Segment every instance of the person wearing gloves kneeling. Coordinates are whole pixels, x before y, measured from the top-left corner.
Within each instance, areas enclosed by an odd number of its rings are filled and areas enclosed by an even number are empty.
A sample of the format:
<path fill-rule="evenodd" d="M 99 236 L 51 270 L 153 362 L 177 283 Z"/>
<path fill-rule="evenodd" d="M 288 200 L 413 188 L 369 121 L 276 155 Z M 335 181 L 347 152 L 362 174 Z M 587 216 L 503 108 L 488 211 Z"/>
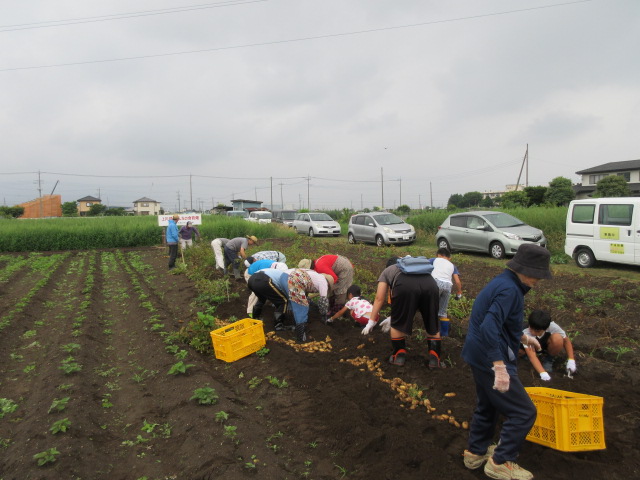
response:
<path fill-rule="evenodd" d="M 520 467 L 516 462 L 520 450 L 536 418 L 536 408 L 518 377 L 516 358 L 520 343 L 527 344 L 539 351 L 540 346 L 536 338 L 523 335 L 524 296 L 540 279 L 551 279 L 549 250 L 534 244 L 526 243 L 521 245 L 502 273 L 495 277 L 480 291 L 473 304 L 467 334 L 462 352 L 463 359 L 470 365 L 475 384 L 477 399 L 469 430 L 468 449 L 463 452 L 464 465 L 469 469 L 477 469 L 483 466 L 485 474 L 491 478 L 529 480 L 533 478 L 532 473 Z M 500 415 L 505 417 L 500 433 L 498 446 L 491 446 Z"/>
<path fill-rule="evenodd" d="M 572 343 L 564 330 L 551 320 L 551 316 L 549 312 L 544 310 L 533 310 L 528 318 L 528 328 L 523 330 L 523 334 L 528 338 L 534 338 L 540 343 L 540 350 L 537 352 L 524 342 L 522 346 L 525 353 L 530 362 L 543 381 L 550 381 L 551 377 L 549 373 L 553 368 L 553 364 L 555 357 L 565 351 L 568 357 L 566 365 L 567 374 L 571 375 L 576 372 L 577 368 L 574 358 L 574 352 Z"/>
<path fill-rule="evenodd" d="M 333 286 L 333 278 L 329 275 L 317 273 L 316 271 L 304 269 L 294 269 L 289 272 L 288 284 L 289 304 L 294 315 L 296 339 L 298 343 L 307 343 L 307 328 L 309 309 L 309 302 L 308 295 L 311 293 L 319 293 L 318 303 L 317 301 L 319 312 L 323 322 L 327 323 L 327 315 L 329 304 L 328 298 Z"/>
<path fill-rule="evenodd" d="M 370 318 L 373 306 L 369 301 L 361 297 L 361 288 L 357 285 L 352 285 L 346 290 L 347 302 L 341 309 L 328 319 L 327 323 L 332 323 L 335 319 L 339 318 L 349 310 L 351 311 L 351 316 L 359 325 L 364 327 L 361 333 L 364 335 L 368 335 L 378 323 Z M 390 328 L 390 317 L 380 323 L 383 332 L 387 333 Z"/>

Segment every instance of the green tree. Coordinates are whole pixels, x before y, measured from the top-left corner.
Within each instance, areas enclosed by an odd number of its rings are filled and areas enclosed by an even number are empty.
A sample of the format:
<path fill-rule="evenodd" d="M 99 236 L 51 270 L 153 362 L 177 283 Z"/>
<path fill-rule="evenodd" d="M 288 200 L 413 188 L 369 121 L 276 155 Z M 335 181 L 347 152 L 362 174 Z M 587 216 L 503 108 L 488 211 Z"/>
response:
<path fill-rule="evenodd" d="M 70 202 L 66 202 L 62 203 L 62 212 L 63 216 L 67 217 L 78 216 L 77 202 L 73 201 L 68 201 Z"/>
<path fill-rule="evenodd" d="M 476 206 L 477 207 L 480 203 L 483 197 L 482 193 L 481 193 L 477 191 L 471 191 L 473 192 L 468 192 L 463 195 L 463 200 L 465 204 L 464 206 L 467 207 L 472 207 Z"/>
<path fill-rule="evenodd" d="M 555 206 L 563 206 L 568 205 L 569 202 L 574 199 L 575 195 L 572 186 L 571 180 L 565 177 L 555 177 L 549 184 L 549 186 L 545 195 L 545 201 Z"/>
<path fill-rule="evenodd" d="M 626 197 L 631 195 L 627 182 L 622 176 L 616 175 L 610 175 L 603 178 L 597 182 L 595 196 L 598 197 Z"/>
<path fill-rule="evenodd" d="M 511 191 L 505 193 L 502 197 L 502 201 L 501 205 L 506 208 L 523 207 L 527 207 L 527 197 L 524 191 Z"/>
<path fill-rule="evenodd" d="M 0 206 L 0 217 L 13 218 L 18 218 L 24 214 L 24 207 L 16 205 L 11 207 L 5 206 Z"/>
<path fill-rule="evenodd" d="M 408 205 L 405 204 L 398 206 L 396 210 L 397 214 L 402 215 L 407 215 L 410 213 L 411 209 Z"/>
<path fill-rule="evenodd" d="M 94 203 L 90 208 L 88 214 L 88 216 L 99 216 L 104 214 L 107 209 L 107 206 L 102 204 Z"/>
<path fill-rule="evenodd" d="M 125 216 L 128 214 L 127 213 L 123 207 L 115 207 L 111 208 L 108 208 L 104 213 L 105 216 Z"/>
<path fill-rule="evenodd" d="M 464 205 L 464 199 L 462 195 L 458 194 L 452 194 L 449 199 L 447 205 L 449 209 L 454 208 L 461 208 L 466 205 Z"/>
<path fill-rule="evenodd" d="M 524 188 L 524 192 L 527 198 L 527 206 L 531 206 L 540 205 L 544 204 L 545 200 L 545 195 L 547 191 L 547 187 L 543 186 L 529 186 Z"/>
<path fill-rule="evenodd" d="M 495 202 L 494 201 L 491 197 L 487 196 L 480 201 L 480 206 L 484 208 L 491 208 L 495 206 Z"/>

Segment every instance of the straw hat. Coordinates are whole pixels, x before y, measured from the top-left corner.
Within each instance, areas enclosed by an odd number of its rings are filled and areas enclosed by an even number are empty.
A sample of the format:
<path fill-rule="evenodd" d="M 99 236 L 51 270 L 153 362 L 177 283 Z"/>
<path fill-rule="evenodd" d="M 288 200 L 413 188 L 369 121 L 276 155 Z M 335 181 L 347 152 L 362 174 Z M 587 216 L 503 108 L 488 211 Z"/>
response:
<path fill-rule="evenodd" d="M 246 238 L 250 240 L 255 244 L 257 245 L 258 243 L 258 238 L 255 236 L 251 235 L 247 235 Z"/>
<path fill-rule="evenodd" d="M 309 259 L 303 259 L 299 261 L 298 268 L 305 269 L 310 269 L 311 267 L 312 261 Z"/>

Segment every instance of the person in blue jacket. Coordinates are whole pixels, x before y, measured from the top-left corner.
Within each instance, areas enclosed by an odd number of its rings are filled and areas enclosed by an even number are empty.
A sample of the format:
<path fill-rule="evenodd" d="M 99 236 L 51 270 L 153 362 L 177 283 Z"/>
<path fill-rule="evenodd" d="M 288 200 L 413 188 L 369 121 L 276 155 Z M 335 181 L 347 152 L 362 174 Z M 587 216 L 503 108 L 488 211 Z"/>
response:
<path fill-rule="evenodd" d="M 533 478 L 532 474 L 515 463 L 524 441 L 536 418 L 536 409 L 518 377 L 516 359 L 521 342 L 538 350 L 540 346 L 536 339 L 523 334 L 524 296 L 540 279 L 551 279 L 549 251 L 541 246 L 526 243 L 520 246 L 512 260 L 506 263 L 507 268 L 487 284 L 475 299 L 469 321 L 469 326 L 462 352 L 463 359 L 470 365 L 476 387 L 477 402 L 471 422 L 467 449 L 463 454 L 465 467 L 476 470 L 484 464 L 484 474 L 495 479 L 511 479 L 528 480 Z M 500 415 L 505 417 L 500 434 L 500 440 L 497 446 L 491 446 Z"/>
<path fill-rule="evenodd" d="M 168 222 L 166 233 L 166 242 L 169 248 L 169 261 L 168 266 L 169 270 L 175 269 L 175 264 L 177 256 L 178 249 L 179 235 L 179 231 L 177 225 L 178 220 L 179 222 L 179 214 L 174 214 L 172 218 Z"/>

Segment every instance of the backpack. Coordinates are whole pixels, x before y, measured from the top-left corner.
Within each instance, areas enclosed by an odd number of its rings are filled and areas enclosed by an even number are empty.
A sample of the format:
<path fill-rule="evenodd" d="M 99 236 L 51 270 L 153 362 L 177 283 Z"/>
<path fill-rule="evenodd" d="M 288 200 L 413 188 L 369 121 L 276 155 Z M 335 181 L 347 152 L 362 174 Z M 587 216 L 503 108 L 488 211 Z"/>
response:
<path fill-rule="evenodd" d="M 420 275 L 429 274 L 433 271 L 434 267 L 429 261 L 426 257 L 402 257 L 397 260 L 397 265 L 401 272 L 405 274 L 411 274 Z"/>

